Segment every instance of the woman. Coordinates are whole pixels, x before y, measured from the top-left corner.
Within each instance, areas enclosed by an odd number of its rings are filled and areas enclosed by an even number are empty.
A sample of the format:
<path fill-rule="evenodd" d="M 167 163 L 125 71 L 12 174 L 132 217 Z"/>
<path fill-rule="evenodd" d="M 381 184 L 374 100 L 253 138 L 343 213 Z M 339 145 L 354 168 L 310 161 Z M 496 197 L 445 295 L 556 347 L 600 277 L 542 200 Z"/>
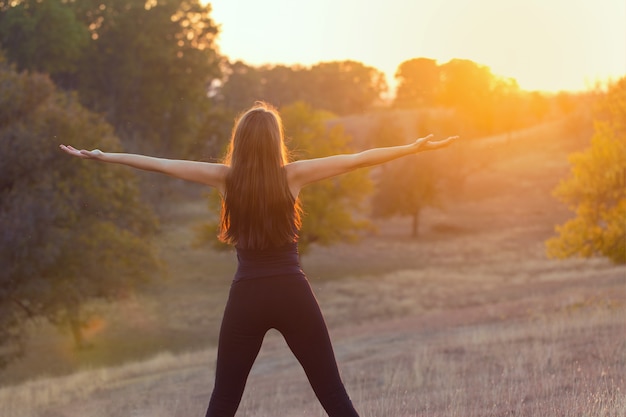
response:
<path fill-rule="evenodd" d="M 206 417 L 234 416 L 240 402 L 249 372 L 260 349 L 265 333 L 273 327 L 281 332 L 290 348 L 304 369 L 314 391 L 329 417 L 358 416 L 341 381 L 325 322 L 300 264 L 297 249 L 297 238 L 300 225 L 300 205 L 298 197 L 301 189 L 308 184 L 364 167 L 376 165 L 407 155 L 448 145 L 455 137 L 433 142 L 430 135 L 408 145 L 367 150 L 359 153 L 288 162 L 281 121 L 278 112 L 267 104 L 259 102 L 240 117 L 234 127 L 227 156 L 223 164 L 156 158 L 140 155 L 81 150 L 61 144 L 61 149 L 73 156 L 126 165 L 135 168 L 162 173 L 182 179 L 201 183 L 218 189 L 222 196 L 220 239 L 237 247 L 238 267 L 231 288 L 220 331 L 216 367 L 215 384 Z"/>

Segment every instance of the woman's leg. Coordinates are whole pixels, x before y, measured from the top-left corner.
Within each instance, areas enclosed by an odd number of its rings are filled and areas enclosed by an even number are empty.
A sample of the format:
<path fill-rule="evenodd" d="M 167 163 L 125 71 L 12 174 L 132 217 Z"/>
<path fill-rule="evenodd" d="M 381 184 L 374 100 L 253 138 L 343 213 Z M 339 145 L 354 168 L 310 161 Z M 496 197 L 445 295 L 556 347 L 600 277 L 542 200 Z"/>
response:
<path fill-rule="evenodd" d="M 241 400 L 249 373 L 261 347 L 264 336 L 267 330 L 257 308 L 254 305 L 254 296 L 244 283 L 235 283 L 231 289 L 221 326 L 219 338 L 215 378 L 215 384 L 206 415 L 208 417 L 230 417 L 234 416 Z"/>
<path fill-rule="evenodd" d="M 354 408 L 341 380 L 327 328 L 315 297 L 307 281 L 303 280 L 296 283 L 298 288 L 289 294 L 289 304 L 278 329 L 283 335 L 290 348 L 302 366 L 318 399 L 330 417 L 358 417 L 358 414 Z"/>

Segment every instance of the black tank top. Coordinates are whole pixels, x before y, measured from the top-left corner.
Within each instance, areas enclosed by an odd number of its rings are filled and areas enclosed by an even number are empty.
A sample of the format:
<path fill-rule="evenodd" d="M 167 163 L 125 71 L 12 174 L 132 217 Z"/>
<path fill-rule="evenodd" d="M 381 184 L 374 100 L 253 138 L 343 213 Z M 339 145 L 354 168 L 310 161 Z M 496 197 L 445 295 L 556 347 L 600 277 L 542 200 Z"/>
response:
<path fill-rule="evenodd" d="M 245 249 L 238 247 L 236 248 L 237 252 L 238 266 L 234 279 L 235 282 L 250 279 L 267 277 L 291 275 L 299 277 L 305 277 L 301 268 L 297 246 L 297 242 L 292 242 L 282 246 L 263 249 Z"/>

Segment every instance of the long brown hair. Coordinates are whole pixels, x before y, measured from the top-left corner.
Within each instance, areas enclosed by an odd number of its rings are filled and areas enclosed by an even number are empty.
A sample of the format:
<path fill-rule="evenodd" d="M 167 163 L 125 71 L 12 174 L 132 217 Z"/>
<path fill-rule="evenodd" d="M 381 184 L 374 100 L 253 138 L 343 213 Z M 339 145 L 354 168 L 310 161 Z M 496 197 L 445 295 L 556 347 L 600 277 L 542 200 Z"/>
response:
<path fill-rule="evenodd" d="M 276 109 L 263 102 L 257 102 L 254 106 L 240 116 L 233 129 L 229 149 L 224 162 L 231 167 L 226 179 L 225 194 L 222 203 L 220 227 L 220 240 L 245 248 L 258 249 L 282 245 L 297 240 L 297 231 L 300 227 L 300 203 L 290 192 L 284 167 L 289 161 L 284 139 L 282 121 Z"/>

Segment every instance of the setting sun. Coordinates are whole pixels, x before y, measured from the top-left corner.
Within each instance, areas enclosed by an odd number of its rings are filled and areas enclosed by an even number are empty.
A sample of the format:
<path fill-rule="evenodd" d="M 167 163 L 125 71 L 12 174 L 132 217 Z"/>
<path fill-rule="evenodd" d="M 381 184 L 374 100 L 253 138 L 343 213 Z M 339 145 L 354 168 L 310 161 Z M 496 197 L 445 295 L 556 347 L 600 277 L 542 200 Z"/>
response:
<path fill-rule="evenodd" d="M 516 78 L 523 89 L 551 91 L 588 89 L 596 83 L 616 78 L 626 73 L 626 37 L 623 24 L 626 20 L 626 3 L 620 0 L 581 1 L 549 0 L 502 1 L 494 0 L 448 0 L 437 2 L 419 2 L 411 0 L 394 0 L 369 4 L 356 0 L 305 2 L 295 2 L 287 0 L 247 1 L 214 0 L 212 16 L 221 27 L 218 44 L 223 54 L 233 60 L 239 59 L 254 65 L 278 63 L 310 65 L 321 61 L 353 59 L 375 67 L 386 73 L 390 85 L 394 85 L 393 76 L 399 64 L 406 60 L 417 57 L 428 57 L 443 63 L 453 58 L 469 59 L 491 68 L 494 74 Z"/>

